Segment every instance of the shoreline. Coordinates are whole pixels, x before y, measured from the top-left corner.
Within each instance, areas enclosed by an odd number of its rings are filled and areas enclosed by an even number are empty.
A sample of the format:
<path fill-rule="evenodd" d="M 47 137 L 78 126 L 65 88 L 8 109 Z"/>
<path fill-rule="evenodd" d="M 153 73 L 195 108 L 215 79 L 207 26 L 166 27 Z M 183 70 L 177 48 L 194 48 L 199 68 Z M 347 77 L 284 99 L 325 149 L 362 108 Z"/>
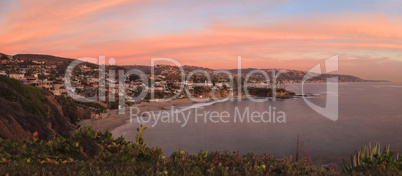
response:
<path fill-rule="evenodd" d="M 86 119 L 77 123 L 77 125 L 80 125 L 80 129 L 86 126 L 90 126 L 96 131 L 105 132 L 108 128 L 111 132 L 116 129 L 125 125 L 130 118 L 130 107 L 136 107 L 141 111 L 139 112 L 158 111 L 170 109 L 173 106 L 185 107 L 189 109 L 194 108 L 193 105 L 196 104 L 209 103 L 213 102 L 218 103 L 225 101 L 216 100 L 210 99 L 204 102 L 197 102 L 193 101 L 189 98 L 185 98 L 183 99 L 175 99 L 171 101 L 167 102 L 144 102 L 130 106 L 126 107 L 125 114 L 118 114 L 118 109 L 114 109 L 110 110 L 102 115 L 100 116 L 104 118 L 94 119 Z M 238 98 L 243 99 L 247 99 L 248 97 L 244 95 L 240 97 L 235 97 L 236 100 Z M 276 97 L 282 99 L 287 99 L 287 97 Z M 253 98 L 260 98 L 257 96 L 253 96 Z"/>
<path fill-rule="evenodd" d="M 108 110 L 108 112 L 104 113 L 106 116 L 102 118 L 96 119 L 86 119 L 77 123 L 78 126 L 79 124 L 81 129 L 86 126 L 91 126 L 95 131 L 99 131 L 99 130 L 103 132 L 108 129 L 111 131 L 126 124 L 129 119 L 130 121 L 130 107 L 137 107 L 141 112 L 156 111 L 170 109 L 170 107 L 175 106 L 187 107 L 187 105 L 190 109 L 192 105 L 202 103 L 209 103 L 214 101 L 219 102 L 221 101 L 217 100 L 210 99 L 204 102 L 197 102 L 193 101 L 189 98 L 182 99 L 175 99 L 171 101 L 167 102 L 144 102 L 130 106 L 126 107 L 125 114 L 118 114 L 118 109 Z M 246 96 L 242 96 L 241 99 L 247 98 Z M 101 115 L 101 117 L 103 116 L 105 115 Z"/>
<path fill-rule="evenodd" d="M 188 98 L 184 98 L 186 99 L 177 99 L 167 102 L 144 102 L 130 106 L 126 107 L 126 113 L 124 114 L 118 114 L 118 109 L 108 110 L 108 112 L 106 112 L 107 116 L 103 118 L 95 119 L 86 119 L 77 123 L 77 124 L 81 126 L 80 128 L 83 128 L 85 126 L 90 126 L 94 128 L 94 130 L 99 131 L 99 130 L 103 132 L 108 129 L 111 131 L 119 127 L 124 125 L 130 118 L 129 114 L 130 112 L 130 107 L 136 107 L 142 112 L 159 110 L 163 110 L 172 106 L 184 106 L 188 105 L 189 106 L 198 102 L 195 102 Z"/>

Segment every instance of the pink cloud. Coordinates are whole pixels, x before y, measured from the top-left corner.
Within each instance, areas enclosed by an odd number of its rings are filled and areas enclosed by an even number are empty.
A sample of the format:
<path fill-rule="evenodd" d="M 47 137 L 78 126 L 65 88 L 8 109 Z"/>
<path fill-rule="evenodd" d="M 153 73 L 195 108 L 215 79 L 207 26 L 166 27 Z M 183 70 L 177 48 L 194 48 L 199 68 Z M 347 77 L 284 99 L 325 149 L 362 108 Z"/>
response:
<path fill-rule="evenodd" d="M 343 62 L 341 73 L 360 75 L 364 77 L 371 77 L 369 72 L 375 65 L 379 66 L 377 70 L 383 79 L 402 80 L 394 75 L 401 75 L 401 71 L 387 68 L 396 68 L 402 61 L 397 55 L 401 53 L 402 25 L 398 17 L 390 17 L 381 13 L 334 15 L 327 15 L 309 19 L 301 18 L 284 19 L 275 22 L 252 20 L 248 23 L 238 23 L 239 19 L 229 19 L 225 21 L 210 19 L 204 28 L 176 33 L 168 33 L 156 36 L 136 34 L 137 29 L 142 29 L 148 19 L 137 19 L 135 15 L 141 13 L 143 9 L 139 7 L 131 10 L 127 9 L 123 12 L 124 6 L 145 4 L 150 2 L 139 1 L 133 2 L 124 0 L 114 1 L 87 1 L 83 3 L 76 3 L 82 1 L 50 1 L 42 5 L 37 5 L 38 1 L 24 0 L 12 6 L 19 11 L 8 14 L 1 23 L 3 27 L 0 32 L 0 52 L 11 54 L 22 53 L 33 53 L 52 54 L 60 56 L 76 58 L 83 57 L 96 57 L 103 55 L 116 58 L 119 64 L 149 64 L 149 59 L 155 57 L 170 57 L 178 60 L 184 64 L 206 66 L 214 68 L 236 68 L 236 59 L 239 54 L 244 58 L 244 67 L 251 67 L 264 68 L 270 67 L 306 70 L 321 60 L 338 53 L 349 55 Z M 123 11 L 119 15 L 133 17 L 133 21 L 115 20 L 101 20 L 108 17 L 105 12 Z M 387 57 L 387 62 L 377 59 Z M 375 56 L 366 57 L 367 53 Z M 375 55 L 381 53 L 380 57 Z"/>

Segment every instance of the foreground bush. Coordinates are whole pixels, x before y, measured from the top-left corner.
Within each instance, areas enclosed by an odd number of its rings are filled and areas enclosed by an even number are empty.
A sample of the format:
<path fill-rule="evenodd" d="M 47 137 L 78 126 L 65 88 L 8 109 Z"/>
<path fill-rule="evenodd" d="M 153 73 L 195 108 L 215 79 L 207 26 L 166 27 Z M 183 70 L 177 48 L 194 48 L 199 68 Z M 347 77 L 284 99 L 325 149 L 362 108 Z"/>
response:
<path fill-rule="evenodd" d="M 249 153 L 242 155 L 238 153 L 220 152 L 200 152 L 193 155 L 189 155 L 181 150 L 173 153 L 170 157 L 166 158 L 163 154 L 163 148 L 151 148 L 147 147 L 143 140 L 142 135 L 146 127 L 142 125 L 138 130 L 135 143 L 126 141 L 121 137 L 114 140 L 109 130 L 104 133 L 96 132 L 91 128 L 87 127 L 75 133 L 69 138 L 55 137 L 50 141 L 39 140 L 35 137 L 19 140 L 8 139 L 4 140 L 0 139 L 0 174 L 3 175 L 341 175 L 331 170 L 327 171 L 313 166 L 310 158 L 302 158 L 296 161 L 291 157 L 280 159 L 275 158 L 266 154 L 256 155 Z M 371 171 L 367 172 L 357 170 L 350 173 L 354 175 L 369 175 L 376 172 Z M 398 174 L 398 170 L 389 170 L 388 175 L 394 175 Z"/>
<path fill-rule="evenodd" d="M 87 127 L 75 133 L 69 138 L 55 137 L 50 141 L 38 140 L 36 137 L 28 138 L 24 140 L 0 139 L 0 175 L 65 175 L 264 175 L 268 174 L 281 175 L 319 175 L 328 174 L 333 175 L 333 172 L 327 172 L 316 168 L 311 164 L 311 160 L 307 158 L 302 159 L 297 162 L 292 161 L 292 158 L 277 159 L 265 154 L 261 155 L 254 155 L 252 152 L 241 156 L 239 153 L 219 152 L 208 152 L 189 155 L 181 150 L 172 154 L 169 159 L 163 156 L 163 148 L 151 148 L 147 147 L 142 138 L 142 134 L 147 127 L 142 126 L 138 130 L 135 143 L 126 141 L 121 137 L 115 140 L 109 130 L 104 133 L 96 132 L 91 128 Z"/>

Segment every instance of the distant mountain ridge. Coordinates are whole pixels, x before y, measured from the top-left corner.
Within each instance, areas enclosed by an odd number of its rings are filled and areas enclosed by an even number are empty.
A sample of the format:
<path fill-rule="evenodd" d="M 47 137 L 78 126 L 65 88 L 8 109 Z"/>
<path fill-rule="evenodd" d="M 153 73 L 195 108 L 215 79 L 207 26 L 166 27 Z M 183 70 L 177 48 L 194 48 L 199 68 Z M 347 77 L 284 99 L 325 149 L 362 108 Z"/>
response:
<path fill-rule="evenodd" d="M 69 63 L 75 60 L 75 59 L 59 57 L 50 55 L 34 54 L 18 54 L 11 57 L 26 61 L 32 60 L 39 61 L 43 61 L 49 64 L 62 64 Z"/>

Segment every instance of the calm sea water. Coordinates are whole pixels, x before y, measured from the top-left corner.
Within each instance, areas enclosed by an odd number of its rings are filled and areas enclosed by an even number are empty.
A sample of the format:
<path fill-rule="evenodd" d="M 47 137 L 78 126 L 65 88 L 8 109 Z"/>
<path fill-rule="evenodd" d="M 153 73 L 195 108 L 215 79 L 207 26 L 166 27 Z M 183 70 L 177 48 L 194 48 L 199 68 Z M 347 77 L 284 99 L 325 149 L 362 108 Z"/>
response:
<path fill-rule="evenodd" d="M 165 123 L 159 122 L 153 127 L 154 119 L 145 124 L 149 127 L 143 136 L 150 147 L 159 146 L 164 147 L 165 155 L 169 155 L 180 148 L 189 153 L 196 153 L 201 150 L 206 151 L 238 151 L 243 154 L 250 151 L 258 154 L 267 153 L 280 157 L 295 154 L 297 138 L 298 134 L 302 152 L 307 153 L 315 160 L 320 153 L 322 162 L 340 163 L 343 157 L 349 162 L 349 155 L 369 141 L 378 141 L 382 144 L 391 144 L 391 149 L 402 152 L 402 83 L 339 83 L 339 119 L 335 121 L 330 120 L 314 111 L 300 98 L 261 102 L 254 102 L 249 100 L 221 102 L 207 105 L 197 110 L 198 115 L 207 111 L 228 112 L 230 116 L 230 123 L 214 123 L 210 121 L 205 122 L 199 117 L 198 123 L 195 122 L 195 109 L 179 107 L 186 116 L 191 111 L 188 123 L 182 128 L 183 123 Z M 275 107 L 276 112 L 282 111 L 286 116 L 286 123 L 239 123 L 239 118 L 235 124 L 234 119 L 236 106 L 242 114 L 248 107 L 250 112 L 264 112 Z M 308 99 L 319 106 L 325 106 L 326 96 L 326 84 L 305 84 L 305 93 L 318 94 Z M 128 123 L 112 131 L 115 138 L 122 135 L 129 140 L 135 140 L 136 129 L 140 123 Z M 286 88 L 301 95 L 301 84 L 290 84 Z"/>

